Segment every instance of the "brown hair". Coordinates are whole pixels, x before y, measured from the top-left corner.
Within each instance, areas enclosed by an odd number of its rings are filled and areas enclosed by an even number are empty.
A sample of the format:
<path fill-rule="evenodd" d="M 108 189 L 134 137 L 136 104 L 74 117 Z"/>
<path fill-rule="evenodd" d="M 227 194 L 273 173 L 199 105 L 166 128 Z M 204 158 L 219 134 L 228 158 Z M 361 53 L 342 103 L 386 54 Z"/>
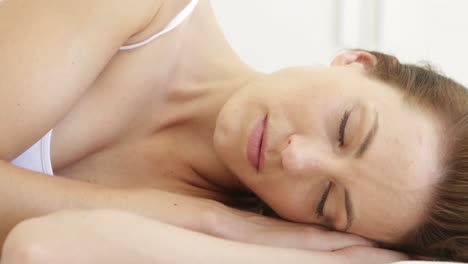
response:
<path fill-rule="evenodd" d="M 370 76 L 396 87 L 402 91 L 405 97 L 435 114 L 445 127 L 447 133 L 443 135 L 444 144 L 446 149 L 441 157 L 443 161 L 443 174 L 440 181 L 434 187 L 434 195 L 428 206 L 428 212 L 425 221 L 412 232 L 398 248 L 425 259 L 468 261 L 468 91 L 460 84 L 440 74 L 429 65 L 421 66 L 401 63 L 395 57 L 377 52 L 369 52 L 377 58 L 377 65 L 367 67 Z"/>

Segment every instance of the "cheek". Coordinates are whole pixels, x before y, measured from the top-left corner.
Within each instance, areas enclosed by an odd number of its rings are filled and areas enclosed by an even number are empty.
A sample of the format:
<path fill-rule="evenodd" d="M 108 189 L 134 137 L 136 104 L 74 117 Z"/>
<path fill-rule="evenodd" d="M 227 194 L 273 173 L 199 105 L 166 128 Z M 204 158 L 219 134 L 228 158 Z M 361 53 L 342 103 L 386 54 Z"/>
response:
<path fill-rule="evenodd" d="M 362 213 L 359 218 L 355 220 L 356 224 L 356 228 L 352 232 L 375 240 L 397 242 L 414 227 L 419 223 L 419 218 L 420 212 L 418 204 L 414 204 L 410 201 L 399 200 L 397 194 L 392 194 L 392 198 L 386 197 L 374 196 L 374 198 L 362 203 L 360 207 Z"/>
<path fill-rule="evenodd" d="M 389 170 L 382 174 L 372 173 L 370 169 L 362 173 L 358 180 L 349 186 L 353 208 L 355 214 L 353 227 L 350 232 L 373 239 L 383 241 L 395 241 L 416 225 L 423 207 L 420 198 L 423 197 L 420 192 L 415 190 L 409 191 L 405 190 L 406 187 L 399 184 L 395 184 L 394 171 Z"/>
<path fill-rule="evenodd" d="M 312 97 L 314 96 L 308 97 L 303 96 L 294 101 L 284 100 L 276 105 L 283 116 L 284 120 L 290 124 L 294 129 L 293 133 L 310 133 L 310 137 L 314 135 L 318 132 L 322 132 L 327 128 L 333 113 L 333 109 L 338 105 L 332 103 L 326 98 Z M 276 106 L 272 106 L 273 110 Z"/>
<path fill-rule="evenodd" d="M 393 216 L 400 213 L 400 210 L 394 211 L 394 208 L 390 202 L 390 200 L 394 199 L 395 195 L 391 195 L 392 198 L 388 197 L 387 194 L 382 186 L 377 186 L 373 185 L 368 182 L 363 180 L 358 188 L 354 188 L 352 194 L 354 217 L 353 225 L 349 232 L 356 234 L 372 239 L 381 240 L 388 237 L 394 232 L 393 220 Z"/>
<path fill-rule="evenodd" d="M 381 129 L 381 133 L 380 140 L 374 142 L 380 141 L 379 144 L 376 144 L 374 153 L 368 153 L 373 155 L 373 164 L 378 170 L 378 175 L 388 175 L 385 177 L 380 177 L 382 181 L 386 182 L 390 186 L 400 189 L 405 189 L 412 186 L 411 181 L 415 179 L 414 177 L 423 172 L 421 171 L 417 171 L 418 167 L 417 165 L 421 163 L 419 159 L 425 153 L 420 153 L 416 143 L 411 140 L 412 136 L 412 129 L 407 129 L 404 131 L 400 131 L 396 129 L 389 128 L 385 130 Z"/>
<path fill-rule="evenodd" d="M 277 175 L 283 179 L 274 179 L 273 177 L 265 180 L 265 181 L 256 183 L 255 190 L 258 196 L 264 200 L 272 209 L 282 217 L 291 221 L 304 222 L 311 222 L 314 218 L 315 210 L 314 205 L 318 196 L 320 195 L 318 185 L 313 182 L 309 179 L 296 177 L 287 179 L 285 175 Z"/>

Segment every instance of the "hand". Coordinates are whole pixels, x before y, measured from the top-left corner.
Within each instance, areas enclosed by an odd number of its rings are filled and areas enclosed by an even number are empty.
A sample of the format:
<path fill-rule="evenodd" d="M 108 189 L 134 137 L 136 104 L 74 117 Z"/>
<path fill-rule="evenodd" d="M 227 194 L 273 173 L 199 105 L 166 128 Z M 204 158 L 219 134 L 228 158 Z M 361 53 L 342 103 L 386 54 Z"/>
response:
<path fill-rule="evenodd" d="M 333 251 L 347 247 L 358 246 L 366 246 L 368 247 L 374 245 L 370 241 L 355 235 L 334 231 L 330 231 L 322 227 L 315 225 L 294 223 L 279 219 L 260 215 L 255 213 L 247 212 L 228 207 L 222 204 L 215 204 L 216 206 L 205 212 L 202 221 L 202 228 L 201 232 L 223 238 L 242 242 L 289 248 L 325 251 Z"/>
<path fill-rule="evenodd" d="M 409 260 L 408 256 L 402 253 L 394 251 L 378 248 L 357 246 L 345 248 L 334 252 L 332 252 L 344 260 L 342 263 L 352 263 L 363 264 L 367 263 L 371 264 L 388 263 L 392 263 L 400 261 Z"/>
<path fill-rule="evenodd" d="M 354 235 L 330 231 L 318 226 L 294 223 L 232 208 L 216 201 L 151 189 L 146 190 L 119 190 L 113 197 L 115 203 L 108 207 L 127 210 L 144 215 L 159 221 L 218 237 L 236 241 L 271 246 L 290 248 L 330 251 L 352 246 L 371 246 L 372 242 Z"/>

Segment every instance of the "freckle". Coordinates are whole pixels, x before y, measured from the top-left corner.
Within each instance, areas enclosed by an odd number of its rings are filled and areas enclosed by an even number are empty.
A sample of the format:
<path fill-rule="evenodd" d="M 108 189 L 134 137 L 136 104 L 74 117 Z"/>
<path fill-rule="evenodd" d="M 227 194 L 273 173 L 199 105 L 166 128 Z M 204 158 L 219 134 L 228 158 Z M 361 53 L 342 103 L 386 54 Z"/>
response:
<path fill-rule="evenodd" d="M 174 203 L 173 206 L 177 207 L 179 205 L 176 203 Z"/>

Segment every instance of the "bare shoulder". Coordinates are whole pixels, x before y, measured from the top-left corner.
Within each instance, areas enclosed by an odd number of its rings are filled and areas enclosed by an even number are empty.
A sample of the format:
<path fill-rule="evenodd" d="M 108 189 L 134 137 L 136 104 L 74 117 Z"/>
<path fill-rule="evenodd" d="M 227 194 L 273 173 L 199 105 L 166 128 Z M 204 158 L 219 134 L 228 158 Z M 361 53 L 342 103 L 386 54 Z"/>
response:
<path fill-rule="evenodd" d="M 6 113 L 0 123 L 0 159 L 7 160 L 14 158 L 35 142 L 63 118 L 86 91 L 109 62 L 122 44 L 132 36 L 146 27 L 157 15 L 159 10 L 168 0 L 83 0 L 79 1 L 65 0 L 0 0 L 0 70 L 2 77 L 0 81 L 0 113 Z"/>
<path fill-rule="evenodd" d="M 73 1 L 69 0 L 2 0 L 0 3 L 0 12 L 4 20 L 9 20 L 13 23 L 21 18 L 25 16 L 25 11 L 35 11 L 31 15 L 31 19 L 38 17 L 42 14 L 53 14 L 58 17 L 70 19 L 79 17 L 80 22 L 87 22 L 94 19 L 107 20 L 115 20 L 116 24 L 118 23 L 122 25 L 130 22 L 129 26 L 138 26 L 142 27 L 152 19 L 165 2 L 170 2 L 170 0 L 91 0 Z"/>
<path fill-rule="evenodd" d="M 159 6 L 157 14 L 156 14 L 151 18 L 143 29 L 130 37 L 126 42 L 125 45 L 136 43 L 147 39 L 156 33 L 162 31 L 164 27 L 168 25 L 169 21 L 170 21 L 185 8 L 192 2 L 196 0 L 173 0 L 171 1 L 167 0 Z"/>

